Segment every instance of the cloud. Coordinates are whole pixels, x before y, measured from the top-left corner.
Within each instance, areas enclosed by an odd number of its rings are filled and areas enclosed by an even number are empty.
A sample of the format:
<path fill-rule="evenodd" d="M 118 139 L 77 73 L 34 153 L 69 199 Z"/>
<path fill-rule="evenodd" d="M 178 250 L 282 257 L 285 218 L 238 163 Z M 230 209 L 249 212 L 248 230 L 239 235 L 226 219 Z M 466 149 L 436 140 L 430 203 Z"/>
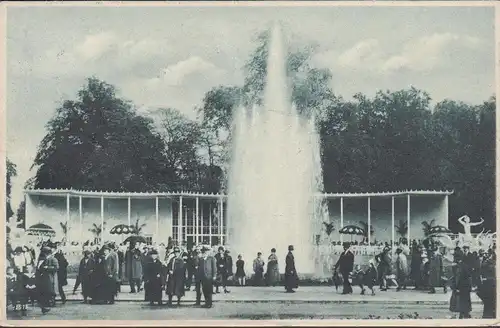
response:
<path fill-rule="evenodd" d="M 118 38 L 114 32 L 108 31 L 110 32 L 102 32 L 97 34 L 91 35 L 87 35 L 82 43 L 76 45 L 74 50 L 82 59 L 87 60 L 92 60 L 97 58 L 109 51 L 114 47 L 118 46 L 117 42 Z"/>

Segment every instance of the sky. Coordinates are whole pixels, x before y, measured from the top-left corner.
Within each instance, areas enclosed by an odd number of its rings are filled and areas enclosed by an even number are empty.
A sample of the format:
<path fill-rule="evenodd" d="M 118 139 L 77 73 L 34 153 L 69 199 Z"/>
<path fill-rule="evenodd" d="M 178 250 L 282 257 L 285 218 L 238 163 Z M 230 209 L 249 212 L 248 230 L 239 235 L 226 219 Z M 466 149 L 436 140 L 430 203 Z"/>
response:
<path fill-rule="evenodd" d="M 377 90 L 397 90 L 413 86 L 429 92 L 435 103 L 448 98 L 478 104 L 494 95 L 494 9 L 489 7 L 249 7 L 236 4 L 222 7 L 67 7 L 9 7 L 7 11 L 7 157 L 17 165 L 18 175 L 13 181 L 12 205 L 15 210 L 21 200 L 24 182 L 36 173 L 30 170 L 39 143 L 46 133 L 45 126 L 63 100 L 76 98 L 77 91 L 84 85 L 86 78 L 93 75 L 116 86 L 121 96 L 134 102 L 142 110 L 160 107 L 174 107 L 192 118 L 196 117 L 195 107 L 200 105 L 204 94 L 213 87 L 220 85 L 241 85 L 243 81 L 242 67 L 255 46 L 255 36 L 277 21 L 281 23 L 290 42 L 296 45 L 317 44 L 311 62 L 315 67 L 329 68 L 333 75 L 332 87 L 335 93 L 349 99 L 358 91 L 373 96 Z"/>

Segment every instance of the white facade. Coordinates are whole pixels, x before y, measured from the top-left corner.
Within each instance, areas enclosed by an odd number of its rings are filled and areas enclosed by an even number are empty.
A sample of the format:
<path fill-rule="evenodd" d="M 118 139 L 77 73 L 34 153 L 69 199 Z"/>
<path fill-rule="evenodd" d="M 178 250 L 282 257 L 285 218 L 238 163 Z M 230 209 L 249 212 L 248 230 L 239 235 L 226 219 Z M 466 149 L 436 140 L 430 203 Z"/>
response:
<path fill-rule="evenodd" d="M 225 244 L 227 229 L 226 196 L 222 194 L 212 194 L 181 192 L 173 193 L 127 193 L 95 192 L 71 190 L 26 190 L 26 228 L 38 223 L 49 224 L 56 232 L 56 239 L 62 239 L 64 235 L 62 225 L 67 223 L 67 240 L 82 242 L 96 239 L 95 229 L 102 229 L 101 239 L 121 242 L 126 236 L 109 235 L 109 231 L 116 225 L 121 224 L 134 225 L 138 219 L 139 225 L 144 225 L 141 233 L 156 243 L 167 243 L 169 237 L 176 241 L 180 239 L 182 243 Z M 423 238 L 422 222 L 434 220 L 436 224 L 448 227 L 448 197 L 453 192 L 443 191 L 404 191 L 402 192 L 354 194 L 326 194 L 316 195 L 327 200 L 330 222 L 334 223 L 335 230 L 329 238 L 341 240 L 346 237 L 337 234 L 341 227 L 351 224 L 358 225 L 360 221 L 370 224 L 374 227 L 374 234 L 368 236 L 370 241 L 391 241 L 399 238 L 394 227 L 402 220 L 406 220 L 408 224 L 407 236 L 411 239 Z M 317 235 L 322 238 L 322 223 L 318 222 Z"/>

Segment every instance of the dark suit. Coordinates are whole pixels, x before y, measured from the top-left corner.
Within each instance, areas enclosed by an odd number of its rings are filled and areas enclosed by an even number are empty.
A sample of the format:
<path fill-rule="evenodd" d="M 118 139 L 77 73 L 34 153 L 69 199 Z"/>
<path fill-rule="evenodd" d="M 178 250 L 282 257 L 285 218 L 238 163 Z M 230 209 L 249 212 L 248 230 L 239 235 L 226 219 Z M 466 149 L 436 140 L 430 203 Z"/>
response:
<path fill-rule="evenodd" d="M 353 271 L 354 261 L 354 254 L 349 250 L 345 250 L 340 256 L 335 266 L 335 270 L 338 268 L 343 278 L 343 294 L 352 293 L 352 289 L 351 285 L 349 281 L 349 273 Z"/>
<path fill-rule="evenodd" d="M 94 270 L 94 261 L 91 257 L 87 258 L 89 259 L 83 258 L 80 262 L 78 274 L 73 291 L 75 292 L 79 285 L 82 284 L 82 292 L 85 302 L 89 296 L 91 297 L 92 288 L 91 287 L 91 276 Z"/>
<path fill-rule="evenodd" d="M 285 289 L 289 292 L 293 290 L 294 289 L 298 288 L 298 277 L 297 272 L 295 267 L 295 263 L 293 254 L 290 250 L 286 256 L 285 263 Z"/>
<path fill-rule="evenodd" d="M 201 257 L 194 263 L 197 264 L 196 277 L 196 302 L 198 305 L 201 301 L 201 293 L 202 291 L 205 299 L 205 304 L 211 307 L 212 303 L 213 283 L 216 277 L 217 273 L 217 269 L 216 262 L 215 258 L 211 256 L 207 256 L 206 258 Z"/>
<path fill-rule="evenodd" d="M 116 292 L 116 284 L 118 280 L 118 274 L 116 257 L 110 252 L 107 257 L 104 258 L 103 263 L 104 270 L 105 276 L 105 283 L 104 285 L 105 291 L 103 291 L 104 299 L 105 300 L 113 303 Z"/>

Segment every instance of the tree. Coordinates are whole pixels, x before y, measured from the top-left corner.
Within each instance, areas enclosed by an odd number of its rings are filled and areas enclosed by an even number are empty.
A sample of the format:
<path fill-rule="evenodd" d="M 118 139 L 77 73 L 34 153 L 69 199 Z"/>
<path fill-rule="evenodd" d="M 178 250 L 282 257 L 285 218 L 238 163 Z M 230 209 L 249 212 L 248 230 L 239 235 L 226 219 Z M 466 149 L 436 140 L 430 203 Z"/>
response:
<path fill-rule="evenodd" d="M 133 234 L 137 235 L 141 235 L 143 228 L 147 225 L 144 223 L 139 224 L 140 220 L 141 219 L 137 218 L 135 224 L 131 227 L 133 227 Z"/>
<path fill-rule="evenodd" d="M 11 200 L 12 182 L 12 178 L 13 178 L 18 175 L 17 174 L 17 169 L 16 165 L 7 158 L 6 161 L 6 219 L 9 220 L 14 214 L 14 213 L 11 206 Z"/>
<path fill-rule="evenodd" d="M 401 237 L 405 237 L 407 236 L 408 228 L 408 224 L 407 220 L 399 220 L 397 224 L 395 225 L 396 231 L 397 234 Z"/>
<path fill-rule="evenodd" d="M 364 242 L 368 242 L 368 223 L 363 221 L 359 221 L 359 223 L 364 232 L 363 241 Z M 370 228 L 370 236 L 373 237 L 375 232 L 373 227 L 370 223 L 369 230 Z"/>
<path fill-rule="evenodd" d="M 164 187 L 169 168 L 162 153 L 162 139 L 152 131 L 152 120 L 136 114 L 133 104 L 117 97 L 115 87 L 95 78 L 89 78 L 86 85 L 79 91 L 77 100 L 66 100 L 46 126 L 47 133 L 40 143 L 34 163 L 38 168 L 35 178 L 35 188 L 69 188 L 93 190 L 130 191 L 150 191 Z"/>
<path fill-rule="evenodd" d="M 435 225 L 435 219 L 430 220 L 432 221 L 423 221 L 422 224 L 423 227 L 422 227 L 424 234 L 425 238 L 426 237 L 430 235 L 430 231 Z"/>

